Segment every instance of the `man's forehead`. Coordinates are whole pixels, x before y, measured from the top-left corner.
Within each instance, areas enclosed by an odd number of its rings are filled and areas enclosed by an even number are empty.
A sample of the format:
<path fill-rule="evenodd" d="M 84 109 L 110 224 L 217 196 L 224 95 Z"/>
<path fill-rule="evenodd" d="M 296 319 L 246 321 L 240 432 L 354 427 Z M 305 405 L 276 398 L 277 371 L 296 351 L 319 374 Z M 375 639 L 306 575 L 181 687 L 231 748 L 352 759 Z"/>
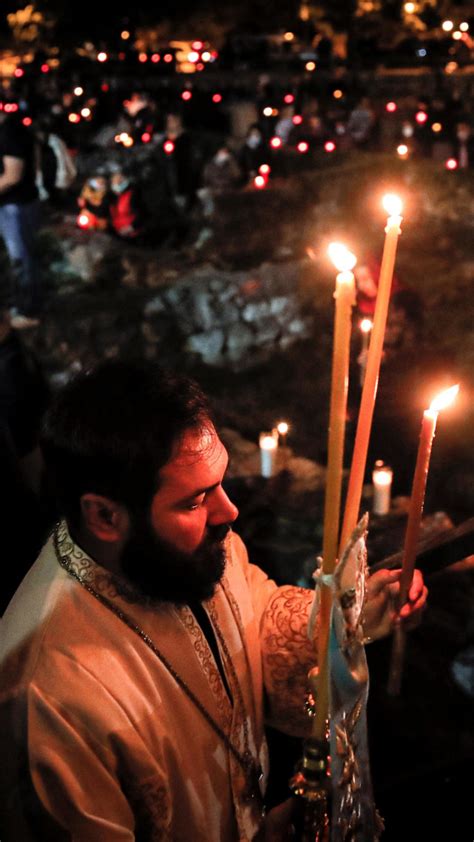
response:
<path fill-rule="evenodd" d="M 191 483 L 196 475 L 210 474 L 215 471 L 220 469 L 223 463 L 227 461 L 227 452 L 214 427 L 210 424 L 204 428 L 188 430 L 176 443 L 169 461 L 163 467 L 159 473 L 163 481 L 171 481 L 179 477 L 180 481 L 188 479 Z"/>

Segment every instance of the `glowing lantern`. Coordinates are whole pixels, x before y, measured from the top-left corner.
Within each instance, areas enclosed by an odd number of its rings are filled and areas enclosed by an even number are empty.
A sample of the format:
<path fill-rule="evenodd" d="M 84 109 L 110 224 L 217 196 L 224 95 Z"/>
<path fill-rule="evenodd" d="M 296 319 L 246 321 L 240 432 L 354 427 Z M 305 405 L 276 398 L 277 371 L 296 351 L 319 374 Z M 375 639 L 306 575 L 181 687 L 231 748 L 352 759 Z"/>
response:
<path fill-rule="evenodd" d="M 460 31 L 463 32 L 467 32 L 469 29 L 469 23 L 465 22 L 462 22 L 459 26 Z"/>
<path fill-rule="evenodd" d="M 445 20 L 444 22 L 443 20 L 442 27 L 443 31 L 447 32 L 451 32 L 453 30 L 454 26 L 454 25 L 453 21 L 449 20 Z"/>
<path fill-rule="evenodd" d="M 338 99 L 339 99 L 343 98 L 343 94 L 342 90 L 338 89 L 337 89 L 333 91 L 333 98 Z"/>
<path fill-rule="evenodd" d="M 163 58 L 163 60 L 167 63 L 169 63 L 173 61 L 173 57 L 172 54 L 168 53 L 166 53 Z"/>
<path fill-rule="evenodd" d="M 197 51 L 202 50 L 202 49 L 204 45 L 202 41 L 198 40 L 197 40 L 193 42 L 192 43 L 192 48 Z"/>
<path fill-rule="evenodd" d="M 22 121 L 23 125 L 24 125 L 27 127 L 32 125 L 32 119 L 29 117 L 24 117 Z"/>
<path fill-rule="evenodd" d="M 146 63 L 148 59 L 148 57 L 146 53 L 144 52 L 140 52 L 138 56 L 138 58 L 139 62 L 144 63 Z"/>
<path fill-rule="evenodd" d="M 212 60 L 212 56 L 210 52 L 208 51 L 204 51 L 201 56 L 202 61 L 207 62 L 211 61 Z"/>
<path fill-rule="evenodd" d="M 442 124 L 438 122 L 436 122 L 432 124 L 431 128 L 434 133 L 440 133 L 442 130 Z"/>
<path fill-rule="evenodd" d="M 101 84 L 101 90 L 104 92 L 108 92 L 109 90 L 109 84 L 104 82 L 104 83 Z"/>
<path fill-rule="evenodd" d="M 90 108 L 86 107 L 84 107 L 81 111 L 80 113 L 82 117 L 87 118 L 85 119 L 90 118 L 92 113 Z"/>
<path fill-rule="evenodd" d="M 187 58 L 189 62 L 194 63 L 198 62 L 200 58 L 200 57 L 199 53 L 195 51 L 192 51 L 188 53 Z"/>
<path fill-rule="evenodd" d="M 141 136 L 142 143 L 144 143 L 145 144 L 150 142 L 151 140 L 151 136 L 150 132 L 144 132 Z"/>
<path fill-rule="evenodd" d="M 452 33 L 453 40 L 460 40 L 463 38 L 463 34 L 461 31 L 457 30 Z"/>
<path fill-rule="evenodd" d="M 316 65 L 315 62 L 311 61 L 310 61 L 306 63 L 305 68 L 307 71 L 311 72 L 315 70 L 316 69 Z"/>
<path fill-rule="evenodd" d="M 125 30 L 121 32 L 121 36 L 122 40 L 128 40 L 130 37 L 130 32 L 126 30 Z"/>
<path fill-rule="evenodd" d="M 71 113 L 67 116 L 70 123 L 76 124 L 80 122 L 80 115 L 76 113 Z"/>
<path fill-rule="evenodd" d="M 271 170 L 270 166 L 267 164 L 262 164 L 259 168 L 259 173 L 264 176 L 268 176 L 270 174 Z"/>
<path fill-rule="evenodd" d="M 24 74 L 24 70 L 21 68 L 16 68 L 14 72 L 14 76 L 17 78 L 19 78 L 23 76 Z"/>
<path fill-rule="evenodd" d="M 81 96 L 84 92 L 83 88 L 79 86 L 78 86 L 74 88 L 73 92 L 75 96 Z"/>
<path fill-rule="evenodd" d="M 268 106 L 263 109 L 263 115 L 266 117 L 271 117 L 273 113 L 273 109 L 270 107 Z"/>
<path fill-rule="evenodd" d="M 397 148 L 397 154 L 402 158 L 404 158 L 408 156 L 408 154 L 409 150 L 407 145 L 405 144 L 400 144 Z"/>

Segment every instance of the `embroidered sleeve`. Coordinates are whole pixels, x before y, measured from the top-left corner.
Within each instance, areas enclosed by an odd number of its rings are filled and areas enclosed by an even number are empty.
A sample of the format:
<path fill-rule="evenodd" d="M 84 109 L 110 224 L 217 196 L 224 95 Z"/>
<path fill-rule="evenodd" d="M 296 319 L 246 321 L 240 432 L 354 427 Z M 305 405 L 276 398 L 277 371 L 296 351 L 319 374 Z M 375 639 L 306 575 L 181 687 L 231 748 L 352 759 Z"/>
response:
<path fill-rule="evenodd" d="M 261 645 L 265 688 L 269 705 L 268 722 L 280 730 L 296 736 L 304 736 L 308 729 L 309 721 L 305 706 L 308 690 L 308 673 L 316 664 L 317 655 L 315 643 L 310 642 L 307 636 L 308 619 L 313 599 L 313 591 L 291 586 L 283 586 L 276 590 L 267 607 L 261 622 Z"/>

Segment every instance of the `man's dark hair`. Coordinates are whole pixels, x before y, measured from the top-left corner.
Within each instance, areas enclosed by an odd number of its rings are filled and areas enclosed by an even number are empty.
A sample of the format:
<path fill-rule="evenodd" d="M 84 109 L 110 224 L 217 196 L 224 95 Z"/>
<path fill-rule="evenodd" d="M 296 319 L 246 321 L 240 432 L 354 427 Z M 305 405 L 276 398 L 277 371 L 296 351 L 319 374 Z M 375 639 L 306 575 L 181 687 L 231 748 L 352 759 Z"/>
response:
<path fill-rule="evenodd" d="M 212 422 L 208 401 L 198 385 L 186 377 L 167 371 L 150 362 L 109 361 L 77 377 L 58 393 L 45 418 L 41 439 L 46 464 L 48 485 L 55 498 L 59 512 L 77 526 L 80 512 L 80 496 L 89 492 L 100 494 L 126 506 L 132 513 L 150 505 L 159 485 L 158 471 L 169 461 L 174 445 L 188 429 L 206 429 Z"/>

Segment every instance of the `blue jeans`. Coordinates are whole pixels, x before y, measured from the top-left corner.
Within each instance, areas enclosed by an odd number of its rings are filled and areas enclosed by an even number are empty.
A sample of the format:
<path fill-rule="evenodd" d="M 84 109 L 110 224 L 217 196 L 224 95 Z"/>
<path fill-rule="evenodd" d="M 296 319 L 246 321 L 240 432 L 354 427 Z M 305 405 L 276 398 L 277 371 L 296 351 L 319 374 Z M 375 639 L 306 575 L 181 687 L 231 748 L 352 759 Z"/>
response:
<path fill-rule="evenodd" d="M 27 204 L 10 204 L 0 205 L 0 234 L 3 239 L 12 265 L 13 277 L 12 304 L 27 315 L 34 315 L 39 311 L 41 303 L 40 276 L 34 253 L 34 242 L 39 222 L 39 203 L 35 201 Z"/>

